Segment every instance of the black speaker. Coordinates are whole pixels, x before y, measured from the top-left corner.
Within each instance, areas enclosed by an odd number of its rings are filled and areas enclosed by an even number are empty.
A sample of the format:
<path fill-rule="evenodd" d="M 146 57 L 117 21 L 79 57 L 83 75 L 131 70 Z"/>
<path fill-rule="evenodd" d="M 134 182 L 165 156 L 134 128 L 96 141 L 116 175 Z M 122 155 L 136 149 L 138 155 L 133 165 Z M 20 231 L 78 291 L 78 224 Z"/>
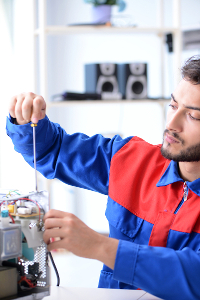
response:
<path fill-rule="evenodd" d="M 97 63 L 95 64 L 86 64 L 85 67 L 85 89 L 87 93 L 96 93 L 100 94 L 105 93 L 111 93 L 115 94 L 119 93 L 119 87 L 117 77 L 117 65 L 113 63 Z"/>
<path fill-rule="evenodd" d="M 145 63 L 127 63 L 125 64 L 118 64 L 117 69 L 117 74 L 119 85 L 119 89 L 120 93 L 122 93 L 124 99 L 143 99 L 147 98 L 148 93 L 147 92 L 147 64 Z"/>

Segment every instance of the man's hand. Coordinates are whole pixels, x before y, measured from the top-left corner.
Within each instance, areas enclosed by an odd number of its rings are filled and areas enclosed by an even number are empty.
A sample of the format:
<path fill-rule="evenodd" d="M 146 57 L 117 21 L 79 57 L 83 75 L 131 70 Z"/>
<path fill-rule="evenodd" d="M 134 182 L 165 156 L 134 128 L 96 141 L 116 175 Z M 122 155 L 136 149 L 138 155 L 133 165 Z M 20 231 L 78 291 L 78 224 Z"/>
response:
<path fill-rule="evenodd" d="M 17 124 L 22 125 L 23 125 L 30 122 L 31 121 L 34 123 L 38 123 L 38 121 L 44 118 L 46 114 L 46 104 L 42 96 L 37 95 L 33 93 L 22 93 L 18 95 L 13 97 L 12 96 L 9 107 L 9 111 L 10 115 L 14 118 L 16 118 Z"/>
<path fill-rule="evenodd" d="M 45 231 L 43 237 L 44 241 L 48 246 L 49 251 L 56 249 L 61 248 L 65 249 L 75 254 L 75 255 L 87 258 L 96 259 L 102 262 L 114 270 L 115 259 L 118 246 L 118 240 L 106 237 L 96 232 L 90 228 L 73 214 L 61 211 L 55 210 L 50 210 L 44 217 Z M 59 236 L 60 240 L 52 242 L 51 241 L 52 238 L 58 238 Z"/>

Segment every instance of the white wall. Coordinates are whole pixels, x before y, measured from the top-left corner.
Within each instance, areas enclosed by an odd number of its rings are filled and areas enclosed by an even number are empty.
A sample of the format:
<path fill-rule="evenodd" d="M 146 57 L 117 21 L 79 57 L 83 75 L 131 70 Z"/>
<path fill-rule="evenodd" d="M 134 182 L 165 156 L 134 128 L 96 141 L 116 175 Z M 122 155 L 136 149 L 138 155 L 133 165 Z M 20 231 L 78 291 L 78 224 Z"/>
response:
<path fill-rule="evenodd" d="M 25 91 L 33 91 L 33 30 L 32 5 L 31 7 L 32 1 L 20 0 L 0 0 L 0 33 L 1 38 L 0 57 L 0 76 L 1 80 L 0 85 L 0 154 L 0 187 L 10 189 L 24 189 L 34 190 L 34 174 L 32 170 L 24 161 L 21 156 L 14 151 L 12 142 L 5 132 L 6 118 L 8 114 L 8 108 L 10 99 L 12 96 Z"/>

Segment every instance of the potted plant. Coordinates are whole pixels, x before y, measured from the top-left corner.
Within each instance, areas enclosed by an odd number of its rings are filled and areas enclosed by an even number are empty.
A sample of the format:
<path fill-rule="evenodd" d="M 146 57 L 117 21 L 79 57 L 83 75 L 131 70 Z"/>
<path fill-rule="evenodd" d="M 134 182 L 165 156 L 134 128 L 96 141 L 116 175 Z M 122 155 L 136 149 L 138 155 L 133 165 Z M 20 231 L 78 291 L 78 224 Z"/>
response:
<path fill-rule="evenodd" d="M 85 3 L 92 4 L 92 18 L 93 23 L 105 23 L 110 22 L 111 12 L 111 8 L 113 5 L 117 5 L 118 7 L 118 11 L 121 12 L 125 9 L 126 5 L 125 1 L 123 0 L 84 0 Z"/>

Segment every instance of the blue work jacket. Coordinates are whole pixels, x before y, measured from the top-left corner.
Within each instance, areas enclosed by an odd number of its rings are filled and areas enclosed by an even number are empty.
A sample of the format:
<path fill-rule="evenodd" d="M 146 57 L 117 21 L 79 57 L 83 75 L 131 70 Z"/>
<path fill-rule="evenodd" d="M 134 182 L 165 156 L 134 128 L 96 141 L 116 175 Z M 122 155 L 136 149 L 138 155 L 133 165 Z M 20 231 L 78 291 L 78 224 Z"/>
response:
<path fill-rule="evenodd" d="M 99 287 L 106 288 L 129 289 L 142 289 L 163 299 L 178 300 L 196 300 L 200 298 L 200 179 L 190 182 L 184 182 L 179 175 L 177 162 L 166 160 L 160 153 L 161 145 L 152 145 L 137 137 L 130 137 L 123 139 L 117 135 L 111 139 L 105 138 L 101 135 L 88 136 L 80 133 L 69 135 L 57 124 L 50 122 L 47 116 L 39 122 L 36 129 L 37 139 L 37 168 L 45 177 L 50 179 L 57 178 L 67 184 L 87 189 L 108 195 L 106 214 L 109 224 L 110 231 L 109 236 L 118 239 L 119 243 L 115 262 L 114 271 L 104 265 L 100 275 Z M 13 124 L 12 118 L 7 118 L 7 133 L 12 140 L 16 151 L 22 154 L 25 160 L 33 167 L 32 127 L 28 124 L 19 126 Z"/>

